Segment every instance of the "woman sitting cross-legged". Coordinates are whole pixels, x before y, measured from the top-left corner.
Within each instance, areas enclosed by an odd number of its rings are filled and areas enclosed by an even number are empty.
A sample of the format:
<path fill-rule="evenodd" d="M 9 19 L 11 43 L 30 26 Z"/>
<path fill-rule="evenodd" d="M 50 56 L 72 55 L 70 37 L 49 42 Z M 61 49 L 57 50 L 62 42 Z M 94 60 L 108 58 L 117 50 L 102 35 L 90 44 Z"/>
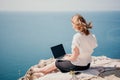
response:
<path fill-rule="evenodd" d="M 70 55 L 66 55 L 62 60 L 56 60 L 52 63 L 42 68 L 32 68 L 31 71 L 35 77 L 36 76 L 38 78 L 39 78 L 41 73 L 46 74 L 47 74 L 57 69 L 58 69 L 62 72 L 69 72 L 71 70 L 76 70 L 74 71 L 80 70 L 84 70 L 89 69 L 91 61 L 91 56 L 94 51 L 94 50 L 97 46 L 97 43 L 95 35 L 92 33 L 91 33 L 89 29 L 93 28 L 92 27 L 91 23 L 87 23 L 86 21 L 81 15 L 77 14 L 73 16 L 71 22 L 72 20 L 72 24 L 73 28 L 76 32 L 76 33 L 73 37 L 71 48 L 72 53 Z"/>

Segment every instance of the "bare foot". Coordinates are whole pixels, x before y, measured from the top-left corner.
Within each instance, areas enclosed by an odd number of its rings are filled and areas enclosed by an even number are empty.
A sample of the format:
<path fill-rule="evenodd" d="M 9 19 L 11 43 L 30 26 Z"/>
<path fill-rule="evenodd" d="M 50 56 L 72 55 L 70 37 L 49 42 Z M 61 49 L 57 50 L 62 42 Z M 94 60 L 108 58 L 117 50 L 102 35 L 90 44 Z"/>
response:
<path fill-rule="evenodd" d="M 37 73 L 40 72 L 40 68 L 32 68 L 29 70 L 33 73 Z"/>
<path fill-rule="evenodd" d="M 31 75 L 37 78 L 41 78 L 40 77 L 44 76 L 44 74 L 40 72 L 41 73 L 34 73 Z"/>

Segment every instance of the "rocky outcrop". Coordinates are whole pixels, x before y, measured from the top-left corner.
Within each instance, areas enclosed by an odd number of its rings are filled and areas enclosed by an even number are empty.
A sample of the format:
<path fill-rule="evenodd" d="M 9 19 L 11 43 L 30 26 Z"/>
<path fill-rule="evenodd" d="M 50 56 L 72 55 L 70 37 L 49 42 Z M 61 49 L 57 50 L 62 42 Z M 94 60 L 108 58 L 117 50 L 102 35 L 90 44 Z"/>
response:
<path fill-rule="evenodd" d="M 61 73 L 59 70 L 48 74 L 43 76 L 38 79 L 35 80 L 120 80 L 120 59 L 112 59 L 105 56 L 99 56 L 97 57 L 93 56 L 92 59 L 92 61 L 90 69 L 82 71 L 79 71 L 79 74 L 76 75 L 72 74 L 72 75 L 69 73 Z M 55 60 L 52 58 L 46 60 L 42 60 L 36 65 L 33 67 L 38 67 L 40 68 L 45 66 L 53 62 Z M 33 76 L 31 76 L 29 69 L 25 75 L 23 80 L 31 80 L 35 77 Z"/>

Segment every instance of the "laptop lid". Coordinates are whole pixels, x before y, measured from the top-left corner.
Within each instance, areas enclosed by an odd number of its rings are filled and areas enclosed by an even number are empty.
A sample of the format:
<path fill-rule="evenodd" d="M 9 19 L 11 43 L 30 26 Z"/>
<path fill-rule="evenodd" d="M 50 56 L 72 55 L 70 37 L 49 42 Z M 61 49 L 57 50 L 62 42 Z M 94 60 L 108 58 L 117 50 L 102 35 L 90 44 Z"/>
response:
<path fill-rule="evenodd" d="M 51 47 L 51 50 L 53 55 L 56 60 L 56 58 L 60 58 L 64 57 L 64 56 L 66 53 L 62 44 L 61 44 Z"/>

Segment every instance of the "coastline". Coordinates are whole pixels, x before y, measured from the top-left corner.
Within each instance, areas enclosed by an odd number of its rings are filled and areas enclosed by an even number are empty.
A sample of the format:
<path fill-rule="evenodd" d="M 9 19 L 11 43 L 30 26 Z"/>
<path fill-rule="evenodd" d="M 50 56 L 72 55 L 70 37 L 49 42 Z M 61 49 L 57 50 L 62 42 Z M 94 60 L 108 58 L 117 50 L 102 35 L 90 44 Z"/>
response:
<path fill-rule="evenodd" d="M 79 74 L 75 76 L 79 79 L 77 80 L 120 80 L 120 59 L 115 59 L 109 58 L 105 56 L 96 56 L 98 57 L 92 56 L 92 61 L 90 69 L 84 71 L 80 71 L 80 74 Z M 72 77 L 73 76 L 68 73 L 62 73 L 58 70 L 59 71 L 55 71 L 48 74 L 39 78 L 40 79 L 35 79 L 35 78 L 32 80 L 70 80 Z M 40 62 L 36 65 L 34 65 L 34 67 L 38 67 L 40 68 L 45 66 L 53 62 L 55 60 L 52 58 L 45 60 L 40 60 Z M 21 78 L 18 80 L 30 80 L 26 78 L 26 77 L 30 76 L 28 75 L 29 73 L 29 68 L 24 77 L 27 79 L 23 79 Z"/>

